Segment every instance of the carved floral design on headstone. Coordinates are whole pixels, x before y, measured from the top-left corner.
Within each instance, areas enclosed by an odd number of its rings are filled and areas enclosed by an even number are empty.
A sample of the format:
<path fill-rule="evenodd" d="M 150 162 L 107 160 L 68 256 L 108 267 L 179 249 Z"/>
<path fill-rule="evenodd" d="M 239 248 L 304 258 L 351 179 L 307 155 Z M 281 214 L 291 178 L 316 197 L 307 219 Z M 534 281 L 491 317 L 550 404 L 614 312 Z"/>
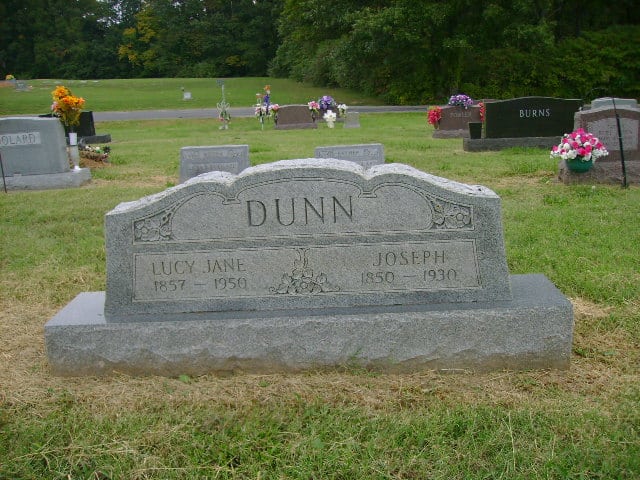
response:
<path fill-rule="evenodd" d="M 272 287 L 269 289 L 271 293 L 282 294 L 313 294 L 339 291 L 340 288 L 331 284 L 328 280 L 326 274 L 322 273 L 315 276 L 313 269 L 309 266 L 309 262 L 307 257 L 308 249 L 297 249 L 298 258 L 293 260 L 293 270 L 289 273 L 283 274 L 280 284 L 276 287 Z"/>
<path fill-rule="evenodd" d="M 467 207 L 449 203 L 439 202 L 432 204 L 434 213 L 433 218 L 433 222 L 436 228 L 455 229 L 459 229 L 467 227 L 471 225 L 471 217 L 472 217 L 470 209 Z"/>
<path fill-rule="evenodd" d="M 165 240 L 170 240 L 172 237 L 172 226 L 171 222 L 174 214 L 180 204 L 175 204 L 172 207 L 155 214 L 134 222 L 134 240 L 137 242 L 155 242 Z"/>

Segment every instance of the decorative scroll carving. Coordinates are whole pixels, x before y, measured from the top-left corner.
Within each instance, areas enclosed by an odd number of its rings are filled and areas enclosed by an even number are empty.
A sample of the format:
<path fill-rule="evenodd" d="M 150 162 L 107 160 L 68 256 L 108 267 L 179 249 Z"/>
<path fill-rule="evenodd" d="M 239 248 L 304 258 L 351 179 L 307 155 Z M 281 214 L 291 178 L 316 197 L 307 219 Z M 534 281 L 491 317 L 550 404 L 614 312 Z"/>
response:
<path fill-rule="evenodd" d="M 134 221 L 134 242 L 154 242 L 172 240 L 172 219 L 175 212 L 181 204 L 177 203 L 162 211 L 142 219 Z"/>
<path fill-rule="evenodd" d="M 472 213 L 470 207 L 441 201 L 434 198 L 431 202 L 433 213 L 433 228 L 446 230 L 465 229 L 471 227 Z"/>

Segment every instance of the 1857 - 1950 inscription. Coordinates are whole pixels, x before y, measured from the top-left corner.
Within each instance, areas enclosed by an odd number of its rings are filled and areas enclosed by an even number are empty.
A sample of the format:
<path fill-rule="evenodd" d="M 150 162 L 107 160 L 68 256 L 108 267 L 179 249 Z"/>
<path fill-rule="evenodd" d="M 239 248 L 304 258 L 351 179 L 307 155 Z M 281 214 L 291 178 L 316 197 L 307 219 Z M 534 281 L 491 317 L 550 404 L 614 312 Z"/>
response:
<path fill-rule="evenodd" d="M 269 295 L 321 293 L 355 293 L 411 290 L 415 291 L 479 287 L 479 276 L 474 241 L 469 240 L 435 242 L 363 244 L 304 247 L 276 247 L 194 252 L 157 253 L 135 254 L 135 301 L 156 301 L 193 298 L 240 297 L 259 297 Z M 352 267 L 345 271 L 346 263 Z"/>
<path fill-rule="evenodd" d="M 402 165 L 378 165 L 367 170 L 349 161 L 311 159 L 280 162 L 251 168 L 236 176 L 219 173 L 206 174 L 165 192 L 131 204 L 123 204 L 107 215 L 107 227 L 112 234 L 107 240 L 108 273 L 105 312 L 117 319 L 125 311 L 147 316 L 186 312 L 214 312 L 370 305 L 394 305 L 445 302 L 475 302 L 483 298 L 504 299 L 511 295 L 500 227 L 499 197 L 485 187 L 461 184 L 435 177 Z M 491 270 L 499 275 L 486 275 Z"/>

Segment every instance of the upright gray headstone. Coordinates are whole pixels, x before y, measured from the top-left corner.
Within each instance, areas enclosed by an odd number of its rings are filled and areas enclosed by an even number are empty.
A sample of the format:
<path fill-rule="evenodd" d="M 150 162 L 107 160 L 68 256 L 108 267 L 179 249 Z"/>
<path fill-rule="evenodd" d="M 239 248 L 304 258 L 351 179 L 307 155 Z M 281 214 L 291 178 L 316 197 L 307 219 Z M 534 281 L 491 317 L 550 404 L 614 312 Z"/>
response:
<path fill-rule="evenodd" d="M 575 116 L 574 129 L 581 128 L 597 137 L 605 146 L 609 152 L 607 156 L 600 158 L 597 162 L 620 162 L 621 158 L 620 141 L 616 117 L 616 113 L 620 122 L 620 130 L 622 134 L 622 144 L 626 161 L 640 161 L 640 108 L 618 107 L 614 109 L 612 104 L 605 106 L 577 112 Z"/>
<path fill-rule="evenodd" d="M 615 98 L 609 97 L 604 97 L 596 99 L 591 102 L 591 109 L 596 109 L 605 107 L 610 108 L 614 108 L 614 99 L 616 108 L 617 107 L 637 109 L 638 108 L 638 104 L 636 99 Z"/>
<path fill-rule="evenodd" d="M 81 169 L 75 172 L 70 169 L 64 130 L 58 118 L 22 117 L 6 117 L 0 119 L 0 150 L 6 185 L 10 189 L 44 189 L 76 187 L 90 180 L 91 176 L 89 169 Z"/>
<path fill-rule="evenodd" d="M 207 173 L 156 195 L 120 205 L 106 215 L 107 291 L 81 294 L 44 326 L 47 352 L 54 373 L 63 375 L 102 374 L 113 371 L 173 375 L 238 369 L 244 371 L 293 371 L 358 363 L 366 367 L 390 371 L 411 371 L 421 368 L 457 368 L 486 369 L 568 367 L 573 326 L 571 304 L 541 275 L 509 276 L 505 256 L 499 197 L 487 188 L 461 184 L 427 174 L 402 164 L 378 165 L 367 170 L 349 161 L 313 159 L 278 162 L 249 168 L 237 176 L 222 172 Z"/>
<path fill-rule="evenodd" d="M 25 81 L 17 80 L 15 83 L 15 87 L 16 91 L 21 91 L 21 92 L 25 91 L 29 91 L 29 87 Z"/>
<path fill-rule="evenodd" d="M 360 116 L 359 112 L 348 112 L 345 117 L 343 128 L 360 128 Z"/>
<path fill-rule="evenodd" d="M 357 145 L 326 146 L 315 148 L 315 158 L 331 158 L 351 161 L 357 163 L 365 168 L 369 168 L 375 165 L 380 165 L 385 163 L 383 144 L 359 144 Z"/>
<path fill-rule="evenodd" d="M 180 182 L 183 182 L 190 178 L 212 171 L 222 171 L 237 174 L 250 166 L 249 157 L 249 149 L 248 145 L 223 145 L 219 146 L 192 146 L 180 148 Z"/>
<path fill-rule="evenodd" d="M 281 106 L 278 111 L 278 115 L 276 129 L 302 129 L 317 128 L 317 124 L 313 121 L 310 110 L 307 105 L 287 105 L 285 106 Z"/>

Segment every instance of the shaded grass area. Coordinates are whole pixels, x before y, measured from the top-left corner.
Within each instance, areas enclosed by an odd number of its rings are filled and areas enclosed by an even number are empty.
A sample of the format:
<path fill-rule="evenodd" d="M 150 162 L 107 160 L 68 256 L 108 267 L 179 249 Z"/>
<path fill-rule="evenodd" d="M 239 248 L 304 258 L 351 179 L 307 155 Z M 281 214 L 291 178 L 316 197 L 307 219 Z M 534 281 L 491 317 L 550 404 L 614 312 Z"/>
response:
<path fill-rule="evenodd" d="M 0 196 L 0 470 L 0 478 L 145 479 L 230 478 L 441 479 L 535 478 L 544 479 L 637 478 L 640 474 L 640 353 L 640 261 L 636 251 L 640 238 L 640 189 L 600 185 L 566 186 L 555 182 L 556 163 L 544 150 L 518 149 L 489 153 L 464 153 L 460 139 L 434 140 L 423 114 L 362 114 L 360 129 L 274 131 L 269 124 L 263 132 L 256 119 L 233 119 L 230 131 L 220 131 L 216 119 L 101 123 L 96 130 L 113 135 L 111 165 L 94 171 L 92 184 L 75 190 L 12 193 Z M 388 162 L 403 162 L 435 175 L 490 187 L 501 196 L 508 264 L 512 273 L 544 273 L 573 301 L 576 322 L 571 370 L 553 371 L 440 374 L 431 370 L 402 375 L 383 375 L 348 366 L 334 371 L 289 375 L 245 375 L 162 378 L 157 377 L 57 378 L 49 374 L 43 339 L 43 325 L 79 292 L 105 289 L 103 217 L 114 205 L 163 190 L 177 182 L 180 147 L 192 145 L 249 144 L 252 165 L 284 159 L 311 157 L 316 146 L 382 142 Z"/>

